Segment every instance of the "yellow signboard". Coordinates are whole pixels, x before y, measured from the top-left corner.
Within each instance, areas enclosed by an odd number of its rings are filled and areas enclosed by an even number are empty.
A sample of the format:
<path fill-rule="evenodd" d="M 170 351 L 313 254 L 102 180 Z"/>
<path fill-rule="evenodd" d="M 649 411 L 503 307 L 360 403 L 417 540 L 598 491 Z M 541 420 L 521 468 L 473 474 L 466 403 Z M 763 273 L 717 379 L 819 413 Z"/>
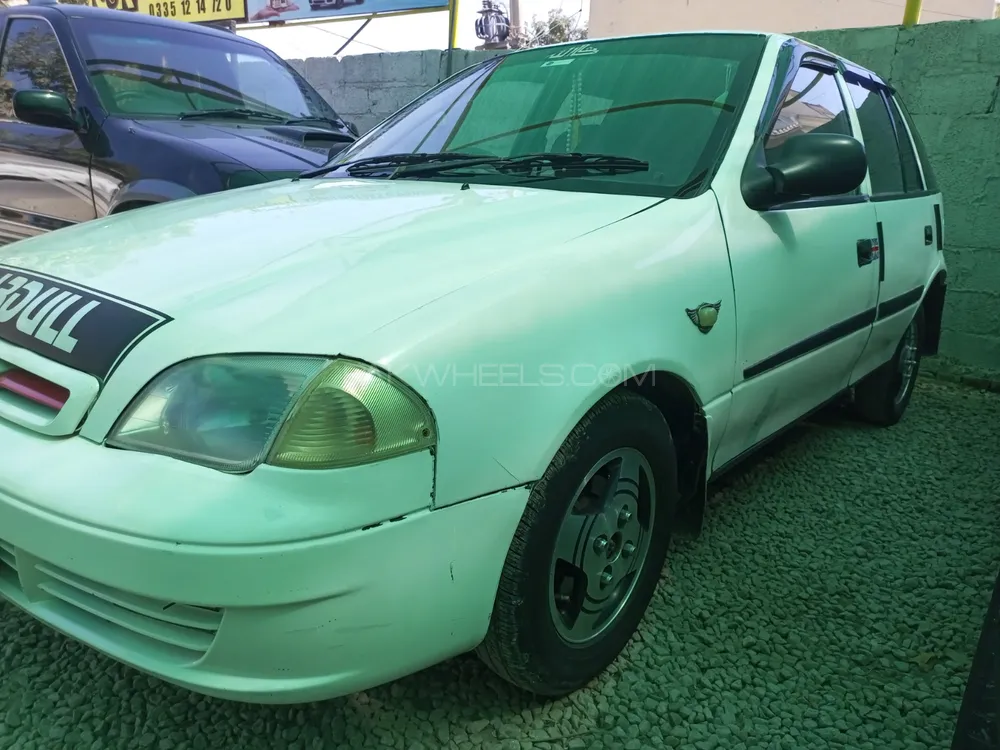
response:
<path fill-rule="evenodd" d="M 190 22 L 241 20 L 246 18 L 246 0 L 89 0 L 89 4 L 93 6 L 139 13 L 159 17 Z"/>

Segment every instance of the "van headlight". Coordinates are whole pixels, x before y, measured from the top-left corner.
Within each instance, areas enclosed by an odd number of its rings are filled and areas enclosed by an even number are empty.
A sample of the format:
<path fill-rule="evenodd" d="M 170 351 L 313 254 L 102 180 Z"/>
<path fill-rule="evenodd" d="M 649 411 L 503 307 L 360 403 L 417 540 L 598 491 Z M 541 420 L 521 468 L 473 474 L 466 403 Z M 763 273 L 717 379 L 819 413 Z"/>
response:
<path fill-rule="evenodd" d="M 230 355 L 193 359 L 171 367 L 149 383 L 122 414 L 106 442 L 111 447 L 165 455 L 231 473 L 245 473 L 262 463 L 294 469 L 332 469 L 365 464 L 430 448 L 436 443 L 436 432 L 429 407 L 406 385 L 375 367 L 354 360 L 276 355 Z"/>

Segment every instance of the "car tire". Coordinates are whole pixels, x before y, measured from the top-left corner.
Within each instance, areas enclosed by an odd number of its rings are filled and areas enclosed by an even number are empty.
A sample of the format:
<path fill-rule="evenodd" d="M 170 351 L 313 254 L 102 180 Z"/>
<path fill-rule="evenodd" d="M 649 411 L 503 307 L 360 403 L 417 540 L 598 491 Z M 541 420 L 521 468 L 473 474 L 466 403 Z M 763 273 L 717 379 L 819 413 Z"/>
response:
<path fill-rule="evenodd" d="M 867 422 L 880 426 L 892 426 L 900 421 L 911 399 L 919 371 L 921 359 L 921 344 L 924 331 L 923 307 L 920 307 L 903 335 L 891 360 L 866 377 L 856 386 L 853 403 L 853 410 L 856 416 Z"/>
<path fill-rule="evenodd" d="M 476 653 L 498 675 L 518 687 L 540 696 L 559 697 L 585 686 L 615 660 L 638 628 L 657 586 L 668 549 L 678 491 L 675 447 L 669 426 L 658 409 L 647 400 L 629 392 L 615 392 L 596 405 L 572 431 L 531 493 L 503 567 L 488 633 Z M 603 616 L 583 611 L 572 614 L 585 603 L 597 601 L 607 608 Z M 571 552 L 580 567 L 557 555 L 557 546 Z"/>

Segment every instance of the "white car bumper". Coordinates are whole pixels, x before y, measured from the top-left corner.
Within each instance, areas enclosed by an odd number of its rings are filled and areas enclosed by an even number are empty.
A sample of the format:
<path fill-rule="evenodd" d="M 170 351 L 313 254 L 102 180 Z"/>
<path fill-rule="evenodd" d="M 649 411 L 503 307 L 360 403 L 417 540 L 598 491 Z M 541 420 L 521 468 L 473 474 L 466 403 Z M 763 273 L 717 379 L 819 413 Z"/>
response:
<path fill-rule="evenodd" d="M 266 466 L 241 479 L 162 457 L 118 451 L 75 438 L 50 440 L 4 425 L 0 429 L 0 454 L 6 457 L 0 476 L 0 595 L 52 627 L 146 673 L 208 695 L 251 702 L 294 704 L 352 693 L 404 676 L 475 647 L 486 633 L 502 565 L 527 500 L 527 488 L 501 492 L 434 511 L 426 507 L 376 525 L 287 542 L 237 543 L 230 527 L 246 525 L 246 513 L 282 525 L 281 508 L 302 506 L 302 485 L 290 481 L 287 496 L 275 492 L 275 479 Z M 379 474 L 397 475 L 423 466 L 412 456 L 385 465 L 317 474 L 329 496 L 320 498 L 312 485 L 304 497 L 330 508 L 357 499 L 377 508 L 386 486 Z M 149 517 L 178 524 L 202 506 L 212 507 L 223 543 L 177 542 L 119 528 L 135 498 L 141 498 Z M 84 521 L 58 495 L 71 488 L 106 507 L 108 524 L 91 508 Z M 232 523 L 225 531 L 217 509 L 228 501 Z M 418 493 L 431 477 L 413 476 Z M 317 513 L 317 528 L 324 527 L 322 506 Z M 50 465 L 48 473 L 31 466 Z"/>

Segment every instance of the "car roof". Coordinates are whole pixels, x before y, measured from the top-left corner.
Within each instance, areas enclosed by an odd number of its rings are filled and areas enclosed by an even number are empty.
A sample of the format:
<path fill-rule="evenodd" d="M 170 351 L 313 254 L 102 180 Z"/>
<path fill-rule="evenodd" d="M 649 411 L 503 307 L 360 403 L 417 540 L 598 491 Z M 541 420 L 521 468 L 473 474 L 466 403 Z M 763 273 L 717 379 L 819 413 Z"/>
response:
<path fill-rule="evenodd" d="M 255 47 L 261 47 L 258 43 L 223 30 L 199 25 L 190 22 L 171 20 L 136 12 L 131 12 L 115 9 L 101 8 L 84 5 L 66 4 L 54 2 L 40 2 L 15 5 L 3 8 L 4 14 L 34 15 L 43 17 L 56 14 L 68 17 L 77 17 L 109 21 L 124 21 L 140 24 L 179 29 L 230 40 L 236 38 Z"/>

